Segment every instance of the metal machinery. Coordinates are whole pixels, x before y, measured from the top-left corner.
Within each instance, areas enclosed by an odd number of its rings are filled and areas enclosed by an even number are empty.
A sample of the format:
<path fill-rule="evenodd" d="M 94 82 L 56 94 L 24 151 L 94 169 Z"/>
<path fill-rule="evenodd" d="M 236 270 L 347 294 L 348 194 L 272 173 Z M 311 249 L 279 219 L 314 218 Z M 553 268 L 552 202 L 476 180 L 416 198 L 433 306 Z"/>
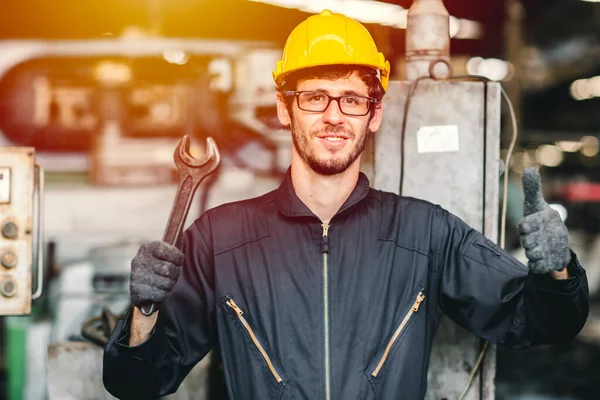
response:
<path fill-rule="evenodd" d="M 41 297 L 43 282 L 43 242 L 41 235 L 43 231 L 42 220 L 44 172 L 43 168 L 35 162 L 35 149 L 28 147 L 7 147 L 0 149 L 0 291 L 0 315 L 25 315 L 31 313 L 31 300 Z M 34 264 L 37 271 L 37 279 L 33 280 Z"/>
<path fill-rule="evenodd" d="M 501 91 L 498 83 L 451 81 L 448 62 L 449 52 L 448 14 L 440 0 L 416 0 L 409 14 L 407 37 L 407 55 L 407 76 L 411 81 L 391 82 L 384 100 L 384 118 L 381 127 L 374 137 L 374 188 L 424 199 L 442 206 L 459 217 L 493 241 L 497 241 L 500 162 L 500 129 Z M 427 399 L 458 399 L 476 365 L 483 346 L 482 341 L 446 319 L 440 327 L 430 362 Z M 485 356 L 464 399 L 490 400 L 494 398 L 495 354 L 491 349 Z M 420 35 L 425 29 L 430 35 Z"/>
<path fill-rule="evenodd" d="M 22 353 L 26 347 L 25 341 L 27 325 L 25 321 L 32 310 L 32 301 L 40 298 L 44 284 L 43 227 L 44 189 L 44 169 L 37 163 L 35 149 L 31 147 L 0 147 L 0 311 L 6 354 L 2 359 L 7 360 L 6 388 L 10 394 L 22 386 L 22 372 L 25 367 Z"/>
<path fill-rule="evenodd" d="M 11 359 L 28 360 L 9 365 L 14 382 L 8 398 L 101 398 L 106 395 L 101 383 L 101 346 L 82 340 L 81 325 L 106 309 L 119 314 L 128 304 L 129 263 L 141 241 L 160 238 L 175 194 L 176 182 L 173 148 L 184 133 L 193 137 L 192 145 L 202 144 L 204 136 L 213 136 L 225 150 L 223 167 L 209 195 L 194 203 L 188 223 L 206 207 L 261 194 L 278 186 L 279 177 L 271 174 L 289 157 L 277 150 L 284 142 L 271 135 L 281 130 L 274 124 L 275 98 L 269 91 L 271 54 L 277 54 L 269 43 L 191 39 L 137 37 L 47 41 L 25 40 L 0 42 L 0 146 L 0 224 L 7 224 L 0 239 L 0 251 L 8 267 L 2 267 L 1 284 L 10 301 L 0 301 L 0 307 L 11 307 L 8 313 L 29 312 L 32 286 L 38 293 L 39 283 L 31 283 L 31 260 L 43 259 L 33 214 L 38 208 L 38 186 L 24 178 L 42 169 L 33 166 L 36 158 L 47 171 L 45 237 L 56 245 L 53 262 L 60 266 L 60 275 L 50 283 L 54 315 L 28 320 L 8 320 L 10 337 L 19 337 L 19 345 L 10 344 Z M 195 369 L 173 398 L 201 398 L 206 391 L 207 359 Z M 231 154 L 242 155 L 265 149 L 271 158 L 266 166 L 256 166 L 266 172 L 258 179 L 231 160 Z M 227 146 L 232 126 L 245 130 L 238 147 Z M 252 140 L 262 141 L 262 148 L 247 146 Z"/>
<path fill-rule="evenodd" d="M 286 171 L 291 162 L 291 136 L 288 128 L 282 126 L 277 118 L 276 103 L 276 89 L 273 83 L 271 69 L 281 57 L 281 49 L 257 49 L 237 59 L 237 67 L 235 71 L 235 81 L 245 84 L 238 84 L 233 92 L 229 102 L 230 119 L 242 127 L 264 138 L 265 146 L 271 148 L 270 154 L 264 154 L 253 159 L 262 159 L 265 165 L 256 167 L 281 173 Z"/>
<path fill-rule="evenodd" d="M 272 142 L 272 129 L 265 122 L 273 119 L 275 99 L 264 101 L 271 93 L 264 83 L 273 47 L 270 43 L 191 39 L 170 39 L 149 37 L 111 39 L 37 41 L 29 40 L 0 42 L 0 97 L 12 100 L 0 102 L 0 127 L 9 143 L 31 146 L 61 155 L 58 162 L 64 167 L 70 159 L 78 169 L 90 167 L 94 183 L 104 185 L 146 184 L 167 183 L 173 181 L 171 148 L 184 133 L 193 137 L 217 136 L 237 124 Z M 44 158 L 51 158 L 52 165 L 57 164 L 50 154 L 44 154 Z M 150 152 L 155 156 L 150 159 L 142 157 Z"/>
<path fill-rule="evenodd" d="M 468 224 L 482 232 L 492 241 L 497 241 L 498 201 L 499 192 L 500 94 L 498 84 L 434 82 L 421 82 L 412 98 L 409 114 L 405 115 L 403 111 L 412 82 L 390 82 L 385 101 L 386 112 L 380 129 L 375 136 L 374 167 L 374 187 L 391 192 L 400 193 L 400 179 L 404 179 L 401 194 L 425 199 L 442 206 L 463 219 Z M 446 321 L 440 328 L 430 362 L 428 399 L 457 399 L 476 363 L 482 345 L 479 340 L 450 321 Z M 493 384 L 495 367 L 494 354 L 489 351 L 466 399 L 493 399 Z M 404 173 L 401 169 L 402 119 L 407 118 L 404 140 Z"/>

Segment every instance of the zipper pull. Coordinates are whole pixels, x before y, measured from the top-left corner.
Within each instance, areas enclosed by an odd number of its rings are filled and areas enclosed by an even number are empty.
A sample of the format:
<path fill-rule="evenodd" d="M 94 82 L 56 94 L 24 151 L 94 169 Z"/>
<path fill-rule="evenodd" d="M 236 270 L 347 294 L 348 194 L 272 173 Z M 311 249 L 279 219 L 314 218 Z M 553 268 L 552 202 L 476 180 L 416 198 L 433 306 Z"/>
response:
<path fill-rule="evenodd" d="M 413 305 L 412 310 L 413 312 L 417 312 L 420 306 L 420 303 L 424 300 L 425 296 L 420 292 L 416 299 L 414 304 Z"/>
<path fill-rule="evenodd" d="M 322 224 L 323 232 L 323 234 L 321 240 L 321 252 L 324 253 L 329 253 L 330 249 L 329 246 L 328 233 L 329 225 L 327 224 Z"/>
<path fill-rule="evenodd" d="M 242 316 L 243 314 L 243 312 L 232 299 L 229 300 L 225 303 L 236 312 L 238 316 Z"/>

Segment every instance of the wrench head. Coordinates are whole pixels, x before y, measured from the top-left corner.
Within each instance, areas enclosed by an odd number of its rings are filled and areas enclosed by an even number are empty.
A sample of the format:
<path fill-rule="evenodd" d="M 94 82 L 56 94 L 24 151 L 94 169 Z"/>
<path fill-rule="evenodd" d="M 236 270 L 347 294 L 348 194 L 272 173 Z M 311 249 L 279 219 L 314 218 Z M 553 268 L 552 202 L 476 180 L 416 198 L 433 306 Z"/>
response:
<path fill-rule="evenodd" d="M 212 137 L 208 137 L 206 142 L 206 152 L 203 158 L 198 159 L 193 157 L 190 152 L 190 140 L 188 135 L 184 135 L 175 150 L 174 156 L 176 165 L 179 165 L 179 161 L 183 162 L 188 169 L 196 169 L 201 168 L 208 171 L 208 173 L 212 172 L 220 163 L 220 155 L 215 142 Z"/>

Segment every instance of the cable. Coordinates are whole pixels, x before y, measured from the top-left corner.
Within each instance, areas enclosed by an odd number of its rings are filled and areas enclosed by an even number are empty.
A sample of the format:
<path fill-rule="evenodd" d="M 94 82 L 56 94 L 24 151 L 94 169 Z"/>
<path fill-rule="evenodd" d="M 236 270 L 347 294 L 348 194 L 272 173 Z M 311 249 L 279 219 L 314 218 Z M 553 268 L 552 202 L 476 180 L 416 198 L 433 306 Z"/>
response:
<path fill-rule="evenodd" d="M 505 248 L 507 206 L 508 194 L 508 181 L 511 157 L 518 138 L 518 129 L 515 112 L 511 101 L 503 87 L 500 84 L 501 94 L 508 107 L 511 119 L 513 133 L 511 142 L 504 162 L 503 199 L 501 215 L 501 223 L 499 243 L 501 248 Z M 401 167 L 399 187 L 399 195 L 402 195 L 404 175 L 404 162 L 406 123 L 411 100 L 420 81 L 427 79 L 432 79 L 436 81 L 477 81 L 487 83 L 493 81 L 486 77 L 475 75 L 463 75 L 444 79 L 435 79 L 428 77 L 421 77 L 413 81 L 409 90 L 405 104 L 401 132 Z M 473 380 L 479 369 L 489 346 L 489 342 L 486 341 L 470 374 L 463 390 L 458 400 L 463 400 L 471 385 Z M 487 97 L 484 101 L 484 111 L 487 100 Z M 483 195 L 485 198 L 485 190 Z"/>
<path fill-rule="evenodd" d="M 517 141 L 518 131 L 516 116 L 512 103 L 503 88 L 501 86 L 501 92 L 507 103 L 511 117 L 513 136 L 506 157 L 504 171 L 502 215 L 501 219 L 500 240 L 500 244 L 501 248 L 505 248 L 506 219 L 508 192 L 508 177 L 510 166 L 511 157 Z"/>

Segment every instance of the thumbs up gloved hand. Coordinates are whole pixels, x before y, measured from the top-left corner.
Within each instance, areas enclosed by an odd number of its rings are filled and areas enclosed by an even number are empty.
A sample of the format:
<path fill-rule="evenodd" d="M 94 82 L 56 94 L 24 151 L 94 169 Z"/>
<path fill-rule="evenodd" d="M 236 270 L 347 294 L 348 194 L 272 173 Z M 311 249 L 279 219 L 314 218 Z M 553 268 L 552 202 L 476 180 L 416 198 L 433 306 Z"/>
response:
<path fill-rule="evenodd" d="M 524 193 L 524 216 L 519 223 L 520 239 L 526 255 L 529 261 L 528 266 L 533 273 L 542 274 L 560 270 L 566 267 L 570 261 L 571 255 L 568 243 L 568 234 L 567 229 L 558 212 L 550 207 L 543 198 L 541 188 L 541 181 L 538 168 L 525 168 L 522 177 L 522 181 Z"/>

